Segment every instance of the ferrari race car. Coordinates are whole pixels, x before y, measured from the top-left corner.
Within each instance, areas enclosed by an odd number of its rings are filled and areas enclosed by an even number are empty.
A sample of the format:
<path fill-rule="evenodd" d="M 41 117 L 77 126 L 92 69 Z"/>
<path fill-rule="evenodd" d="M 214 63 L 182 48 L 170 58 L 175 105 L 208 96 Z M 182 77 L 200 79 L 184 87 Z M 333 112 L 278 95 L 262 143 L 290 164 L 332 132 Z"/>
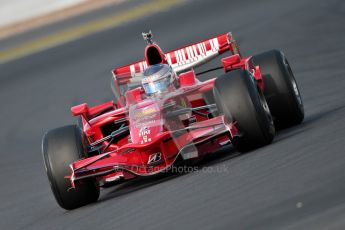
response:
<path fill-rule="evenodd" d="M 98 200 L 100 193 L 100 187 L 120 183 L 134 178 L 153 175 L 167 171 L 177 163 L 198 159 L 208 154 L 212 154 L 223 146 L 231 144 L 240 152 L 245 152 L 271 143 L 275 135 L 275 130 L 292 126 L 301 123 L 304 117 L 304 111 L 301 96 L 291 68 L 285 56 L 281 51 L 273 50 L 249 57 L 242 57 L 239 49 L 231 33 L 227 33 L 165 53 L 152 39 L 152 33 L 142 33 L 147 43 L 144 54 L 145 59 L 113 70 L 112 86 L 116 99 L 90 108 L 86 103 L 71 107 L 71 113 L 79 118 L 77 124 L 66 126 L 49 131 L 44 135 L 42 148 L 45 167 L 52 191 L 59 205 L 66 210 L 74 209 Z M 232 54 L 221 59 L 221 66 L 199 73 L 193 69 L 228 51 Z M 224 73 L 204 81 L 198 80 L 197 75 L 207 75 L 217 69 L 223 69 Z"/>

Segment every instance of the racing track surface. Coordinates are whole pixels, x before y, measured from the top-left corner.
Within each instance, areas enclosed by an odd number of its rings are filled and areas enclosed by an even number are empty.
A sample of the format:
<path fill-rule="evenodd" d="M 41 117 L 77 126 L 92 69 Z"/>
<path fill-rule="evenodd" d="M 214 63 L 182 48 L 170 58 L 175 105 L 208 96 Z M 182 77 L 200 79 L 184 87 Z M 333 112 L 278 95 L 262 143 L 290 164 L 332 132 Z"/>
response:
<path fill-rule="evenodd" d="M 158 14 L 54 48 L 0 66 L 0 129 L 1 158 L 0 163 L 0 229 L 209 229 L 345 229 L 345 70 L 345 2 L 340 0 L 242 1 L 225 0 L 205 1 L 194 0 L 167 12 Z M 295 72 L 305 104 L 306 118 L 302 125 L 280 132 L 272 145 L 239 156 L 230 148 L 202 163 L 202 167 L 208 169 L 179 176 L 163 176 L 105 189 L 99 202 L 73 211 L 66 212 L 58 207 L 49 188 L 41 159 L 41 138 L 45 130 L 74 122 L 69 112 L 69 107 L 83 101 L 93 104 L 107 100 L 112 96 L 109 84 L 111 68 L 135 60 L 143 55 L 144 44 L 140 32 L 151 28 L 160 45 L 166 50 L 231 30 L 235 33 L 243 52 L 248 55 L 276 47 L 285 51 Z M 210 169 L 224 171 L 211 173 Z"/>

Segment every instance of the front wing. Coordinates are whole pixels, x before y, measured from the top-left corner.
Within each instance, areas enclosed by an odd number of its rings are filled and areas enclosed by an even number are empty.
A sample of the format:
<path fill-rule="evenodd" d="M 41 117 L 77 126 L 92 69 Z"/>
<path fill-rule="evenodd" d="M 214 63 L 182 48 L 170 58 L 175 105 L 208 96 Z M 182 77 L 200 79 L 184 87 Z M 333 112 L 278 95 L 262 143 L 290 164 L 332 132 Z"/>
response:
<path fill-rule="evenodd" d="M 180 155 L 183 159 L 194 158 L 215 151 L 221 147 L 221 142 L 237 135 L 237 130 L 234 124 L 225 124 L 223 115 L 208 120 L 197 123 L 183 129 L 163 132 L 158 135 L 148 143 L 142 144 L 129 143 L 113 151 L 77 161 L 71 164 L 70 167 L 72 172 L 71 176 L 67 176 L 71 181 L 72 187 L 75 187 L 75 182 L 86 178 L 95 177 L 101 177 L 118 172 L 125 172 L 137 176 L 147 176 L 156 174 L 169 169 Z"/>

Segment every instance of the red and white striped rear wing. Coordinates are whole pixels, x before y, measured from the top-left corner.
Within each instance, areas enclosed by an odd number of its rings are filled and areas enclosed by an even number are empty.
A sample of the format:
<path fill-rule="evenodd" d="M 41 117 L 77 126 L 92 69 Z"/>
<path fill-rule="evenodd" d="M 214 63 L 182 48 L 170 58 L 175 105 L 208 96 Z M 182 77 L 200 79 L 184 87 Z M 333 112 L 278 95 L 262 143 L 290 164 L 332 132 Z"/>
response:
<path fill-rule="evenodd" d="M 234 40 L 231 32 L 224 34 L 220 35 L 213 38 L 189 45 L 179 49 L 174 50 L 164 54 L 165 58 L 165 62 L 171 65 L 172 67 L 177 73 L 185 71 L 205 63 L 211 60 L 224 52 L 229 51 L 233 54 L 240 54 L 240 52 L 235 40 Z M 112 71 L 115 79 L 123 77 L 120 76 L 126 76 L 127 79 L 133 77 L 137 74 L 142 72 L 146 69 L 148 65 L 145 59 L 144 61 L 139 61 L 129 65 L 124 66 L 117 68 Z"/>

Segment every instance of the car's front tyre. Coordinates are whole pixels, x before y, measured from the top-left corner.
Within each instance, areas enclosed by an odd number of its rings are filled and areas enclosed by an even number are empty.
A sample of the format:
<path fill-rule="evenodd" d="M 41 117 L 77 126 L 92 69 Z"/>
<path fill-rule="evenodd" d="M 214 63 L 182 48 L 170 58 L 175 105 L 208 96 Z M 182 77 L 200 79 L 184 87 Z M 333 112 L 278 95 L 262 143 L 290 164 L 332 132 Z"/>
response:
<path fill-rule="evenodd" d="M 247 151 L 251 149 L 266 145 L 272 142 L 275 134 L 275 130 L 272 118 L 264 96 L 249 72 L 245 70 L 240 69 L 231 71 L 217 78 L 214 85 L 214 96 L 217 107 L 220 114 L 223 114 L 227 121 L 235 123 L 239 130 L 240 135 L 232 140 L 233 145 L 241 152 Z"/>
<path fill-rule="evenodd" d="M 75 161 L 83 157 L 84 152 L 80 130 L 76 125 L 72 125 L 55 129 L 50 131 L 44 136 L 42 146 L 44 163 L 46 171 L 52 191 L 57 202 L 62 208 L 69 210 L 77 208 L 88 204 L 97 201 L 100 193 L 100 190 L 93 180 L 87 180 L 81 181 L 75 189 L 71 188 L 70 180 L 65 177 L 71 174 L 69 165 Z"/>

